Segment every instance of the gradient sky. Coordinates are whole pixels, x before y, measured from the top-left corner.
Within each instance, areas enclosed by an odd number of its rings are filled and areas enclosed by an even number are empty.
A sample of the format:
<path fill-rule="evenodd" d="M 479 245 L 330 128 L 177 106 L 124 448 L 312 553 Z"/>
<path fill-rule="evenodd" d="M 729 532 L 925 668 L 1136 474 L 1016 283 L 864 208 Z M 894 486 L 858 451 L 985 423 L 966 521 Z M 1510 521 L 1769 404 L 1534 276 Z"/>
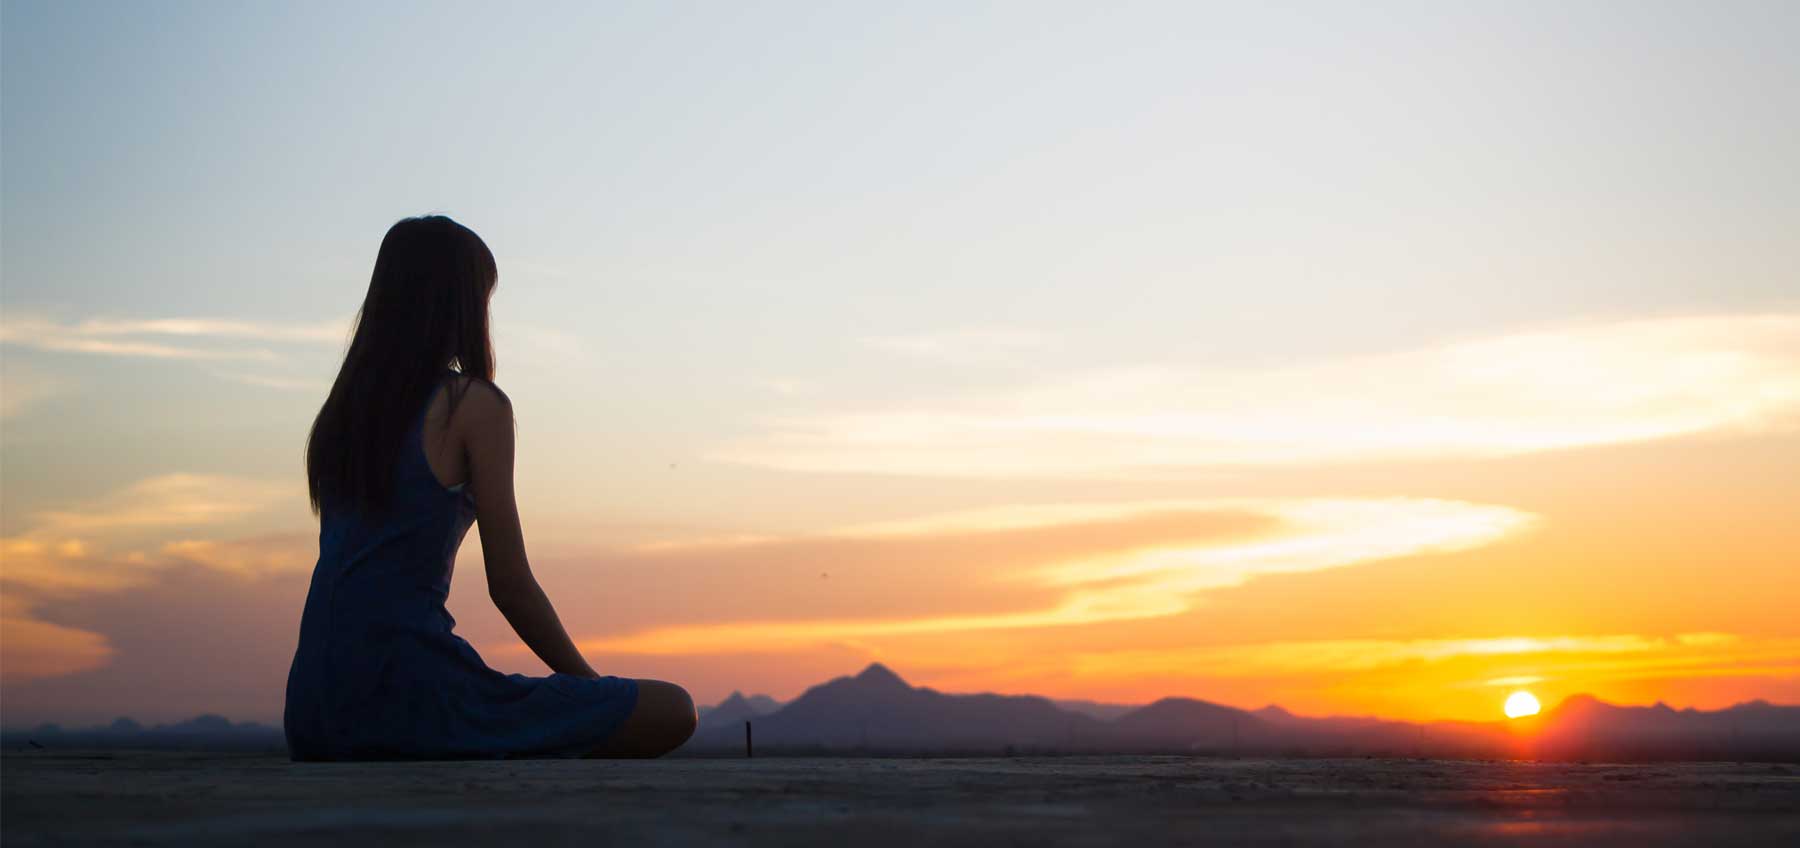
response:
<path fill-rule="evenodd" d="M 572 632 L 602 672 L 680 680 L 708 703 L 737 687 L 782 697 L 877 659 L 926 686 L 1135 702 L 1175 693 L 1238 705 L 1417 718 L 1495 718 L 1512 690 L 1714 708 L 1753 698 L 1800 701 L 1800 120 L 1800 6 L 1791 3 L 905 4 L 25 3 L 0 9 L 0 722 L 166 720 L 206 711 L 276 722 L 316 539 L 300 464 L 305 433 L 336 367 L 383 232 L 399 217 L 438 211 L 475 228 L 496 252 L 498 377 L 518 410 L 520 500 L 533 564 Z M 461 630 L 498 669 L 544 673 L 488 603 L 472 534 L 450 600 Z"/>

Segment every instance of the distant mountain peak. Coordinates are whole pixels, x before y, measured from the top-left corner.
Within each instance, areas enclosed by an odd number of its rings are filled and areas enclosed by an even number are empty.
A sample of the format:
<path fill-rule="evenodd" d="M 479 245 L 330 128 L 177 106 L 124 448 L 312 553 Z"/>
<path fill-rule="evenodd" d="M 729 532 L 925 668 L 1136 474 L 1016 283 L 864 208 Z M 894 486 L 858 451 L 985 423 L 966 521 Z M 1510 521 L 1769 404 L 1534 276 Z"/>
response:
<path fill-rule="evenodd" d="M 701 727 L 725 724 L 764 716 L 774 713 L 782 707 L 782 703 L 765 694 L 746 695 L 740 690 L 734 690 L 716 705 L 698 707 Z"/>
<path fill-rule="evenodd" d="M 854 678 L 857 682 L 867 685 L 878 685 L 886 687 L 894 687 L 910 689 L 910 685 L 898 675 L 882 663 L 872 663 Z"/>
<path fill-rule="evenodd" d="M 715 706 L 702 710 L 700 717 L 700 729 L 706 729 L 725 726 L 735 726 L 742 722 L 761 717 L 779 708 L 779 704 L 765 695 L 746 696 L 740 691 L 734 691 Z"/>
<path fill-rule="evenodd" d="M 756 712 L 760 715 L 766 715 L 774 713 L 784 706 L 782 702 L 766 694 L 754 694 L 746 697 L 746 703 Z"/>

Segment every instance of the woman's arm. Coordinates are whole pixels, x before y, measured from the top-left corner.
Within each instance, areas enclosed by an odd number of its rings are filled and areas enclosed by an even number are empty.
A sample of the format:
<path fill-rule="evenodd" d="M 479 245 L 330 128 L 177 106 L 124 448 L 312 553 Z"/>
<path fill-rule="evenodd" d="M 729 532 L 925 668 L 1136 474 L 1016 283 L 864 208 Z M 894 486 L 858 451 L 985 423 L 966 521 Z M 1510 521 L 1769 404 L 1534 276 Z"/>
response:
<path fill-rule="evenodd" d="M 472 382 L 459 411 L 469 465 L 469 483 L 473 493 L 490 597 L 519 636 L 551 670 L 576 676 L 598 677 L 566 632 L 550 602 L 532 574 L 526 555 L 514 491 L 515 430 L 510 402 L 488 383 Z"/>

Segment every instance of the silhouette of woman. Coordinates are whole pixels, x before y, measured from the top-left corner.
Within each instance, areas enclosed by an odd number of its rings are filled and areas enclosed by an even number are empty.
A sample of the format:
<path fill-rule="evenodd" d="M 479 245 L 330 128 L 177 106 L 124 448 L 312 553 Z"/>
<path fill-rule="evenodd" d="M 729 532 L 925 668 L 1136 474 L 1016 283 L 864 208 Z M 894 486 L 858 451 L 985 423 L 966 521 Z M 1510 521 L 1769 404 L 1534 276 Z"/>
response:
<path fill-rule="evenodd" d="M 293 760 L 430 759 L 520 756 L 659 756 L 682 744 L 695 728 L 695 710 L 687 691 L 670 683 L 598 675 L 579 653 L 529 568 L 513 488 L 515 437 L 510 400 L 494 385 L 488 304 L 498 278 L 495 259 L 476 233 L 444 216 L 401 219 L 389 229 L 381 245 L 349 350 L 308 438 L 306 457 L 311 502 L 320 520 L 320 551 L 302 616 L 299 641 L 287 682 L 284 727 Z M 490 597 L 517 633 L 554 673 L 540 678 L 496 672 L 458 635 L 445 605 L 457 549 L 471 523 L 478 523 Z"/>

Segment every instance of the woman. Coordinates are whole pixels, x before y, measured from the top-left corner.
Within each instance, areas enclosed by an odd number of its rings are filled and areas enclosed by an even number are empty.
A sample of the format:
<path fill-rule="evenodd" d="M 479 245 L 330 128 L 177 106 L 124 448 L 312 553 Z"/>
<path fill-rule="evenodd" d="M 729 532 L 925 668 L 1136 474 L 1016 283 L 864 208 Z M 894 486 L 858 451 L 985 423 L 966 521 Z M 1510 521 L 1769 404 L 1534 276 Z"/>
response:
<path fill-rule="evenodd" d="M 294 760 L 415 759 L 545 755 L 658 756 L 682 744 L 695 728 L 695 709 L 686 691 L 670 683 L 598 675 L 580 655 L 528 565 L 513 489 L 514 427 L 509 399 L 494 385 L 488 304 L 497 280 L 496 260 L 477 234 L 444 216 L 403 219 L 390 229 L 382 243 L 349 351 L 311 432 L 306 455 L 311 501 L 320 519 L 320 552 L 301 621 L 299 644 L 288 678 L 284 726 Z M 512 627 L 553 673 L 537 678 L 493 671 L 453 629 L 445 604 L 457 548 L 471 523 L 478 522 L 490 596 Z"/>

